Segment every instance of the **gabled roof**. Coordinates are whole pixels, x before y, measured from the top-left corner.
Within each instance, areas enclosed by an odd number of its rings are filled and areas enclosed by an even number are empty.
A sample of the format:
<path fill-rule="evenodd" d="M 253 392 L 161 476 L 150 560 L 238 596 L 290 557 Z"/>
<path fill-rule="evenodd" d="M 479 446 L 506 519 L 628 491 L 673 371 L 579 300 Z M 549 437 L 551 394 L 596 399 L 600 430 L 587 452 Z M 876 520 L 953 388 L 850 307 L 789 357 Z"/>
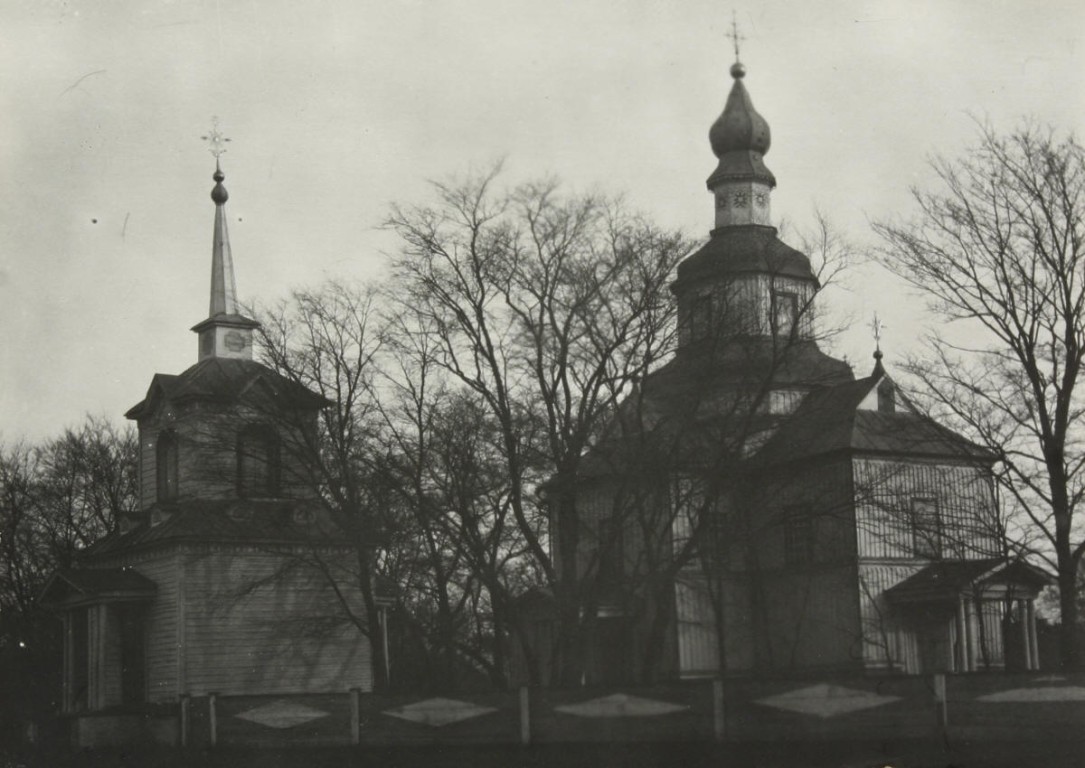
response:
<path fill-rule="evenodd" d="M 1020 584 L 1030 589 L 1038 589 L 1052 582 L 1051 577 L 1043 571 L 1022 560 L 1009 561 L 1000 558 L 965 561 L 940 561 L 929 565 L 886 591 L 886 597 L 895 602 L 922 602 L 951 599 L 975 587 L 994 582 Z"/>
<path fill-rule="evenodd" d="M 146 522 L 124 533 L 114 533 L 100 540 L 86 550 L 85 556 L 91 558 L 172 542 L 279 544 L 303 543 L 325 545 L 344 545 L 343 536 L 327 524 L 320 524 L 319 501 L 234 499 L 230 500 L 203 500 L 175 503 L 152 508 L 151 515 L 168 514 L 167 518 L 153 525 Z M 316 523 L 298 522 L 297 511 L 314 513 L 310 516 Z"/>
<path fill-rule="evenodd" d="M 103 569 L 74 569 L 68 568 L 55 571 L 46 583 L 39 598 L 40 602 L 48 604 L 91 602 L 98 602 L 104 600 L 131 600 L 148 599 L 154 596 L 157 588 L 154 582 L 131 568 Z"/>
<path fill-rule="evenodd" d="M 330 404 L 327 399 L 288 379 L 264 365 L 251 360 L 209 357 L 192 366 L 179 375 L 155 374 L 146 397 L 125 414 L 128 419 L 139 419 L 151 413 L 162 400 L 179 403 L 189 400 L 206 400 L 227 403 L 233 403 L 255 396 L 270 398 L 280 406 L 307 409 L 318 409 Z"/>
<path fill-rule="evenodd" d="M 859 409 L 860 404 L 884 380 L 888 380 L 883 374 L 813 390 L 790 418 L 783 422 L 779 430 L 753 458 L 755 466 L 772 465 L 843 451 L 909 456 L 948 458 L 991 463 L 997 458 L 990 451 L 967 440 L 954 432 L 906 406 L 906 410 L 888 411 Z"/>

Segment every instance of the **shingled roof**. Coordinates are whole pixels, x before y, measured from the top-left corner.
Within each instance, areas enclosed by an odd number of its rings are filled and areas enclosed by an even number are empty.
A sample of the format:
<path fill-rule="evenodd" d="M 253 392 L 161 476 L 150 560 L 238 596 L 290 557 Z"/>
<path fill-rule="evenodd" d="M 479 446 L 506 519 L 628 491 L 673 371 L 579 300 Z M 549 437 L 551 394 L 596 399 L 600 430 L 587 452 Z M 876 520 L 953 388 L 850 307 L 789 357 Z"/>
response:
<path fill-rule="evenodd" d="M 879 374 L 854 381 L 818 389 L 811 392 L 792 416 L 782 423 L 781 427 L 752 460 L 755 465 L 775 465 L 836 452 L 849 451 L 906 456 L 918 456 L 959 459 L 992 463 L 996 457 L 992 452 L 971 442 L 912 409 L 889 411 L 859 409 L 860 404 L 885 377 Z"/>
<path fill-rule="evenodd" d="M 163 399 L 176 403 L 192 400 L 206 400 L 227 403 L 237 402 L 257 393 L 264 397 L 270 397 L 281 405 L 295 407 L 316 409 L 331 404 L 328 400 L 260 363 L 251 360 L 208 357 L 192 366 L 179 375 L 155 374 L 145 398 L 125 414 L 127 418 L 137 420 L 153 411 L 159 401 Z"/>
<path fill-rule="evenodd" d="M 302 543 L 327 545 L 344 544 L 343 536 L 328 525 L 298 523 L 297 510 L 313 512 L 312 518 L 319 521 L 319 503 L 314 501 L 233 499 L 229 500 L 200 500 L 174 503 L 160 507 L 157 514 L 168 513 L 164 520 L 154 525 L 146 522 L 124 533 L 114 533 L 100 540 L 86 550 L 85 557 L 92 559 L 117 552 L 146 548 L 160 544 L 187 541 L 205 543 L 209 542 L 262 544 L 285 543 Z M 157 513 L 153 508 L 151 518 Z"/>
<path fill-rule="evenodd" d="M 778 276 L 784 276 L 817 282 L 807 256 L 778 239 L 776 227 L 757 225 L 742 225 L 717 228 L 711 233 L 710 238 L 701 248 L 681 262 L 678 267 L 677 282 L 683 284 L 694 282 L 707 275 L 744 273 L 750 272 Z"/>

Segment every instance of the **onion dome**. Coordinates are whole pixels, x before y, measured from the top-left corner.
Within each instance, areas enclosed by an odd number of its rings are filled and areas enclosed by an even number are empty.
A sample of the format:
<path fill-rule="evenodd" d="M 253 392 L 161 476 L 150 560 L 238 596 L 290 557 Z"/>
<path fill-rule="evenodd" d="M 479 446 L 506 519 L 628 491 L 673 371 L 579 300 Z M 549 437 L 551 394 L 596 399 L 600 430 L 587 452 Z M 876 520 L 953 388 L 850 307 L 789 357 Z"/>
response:
<path fill-rule="evenodd" d="M 775 177 L 763 163 L 763 156 L 769 149 L 771 142 L 769 124 L 754 108 L 750 97 L 742 81 L 745 74 L 745 66 L 736 61 L 729 71 L 735 80 L 723 111 L 709 130 L 709 137 L 713 152 L 719 159 L 719 164 L 708 180 L 708 187 L 712 190 L 719 182 L 738 180 L 759 180 L 774 187 L 776 183 Z"/>

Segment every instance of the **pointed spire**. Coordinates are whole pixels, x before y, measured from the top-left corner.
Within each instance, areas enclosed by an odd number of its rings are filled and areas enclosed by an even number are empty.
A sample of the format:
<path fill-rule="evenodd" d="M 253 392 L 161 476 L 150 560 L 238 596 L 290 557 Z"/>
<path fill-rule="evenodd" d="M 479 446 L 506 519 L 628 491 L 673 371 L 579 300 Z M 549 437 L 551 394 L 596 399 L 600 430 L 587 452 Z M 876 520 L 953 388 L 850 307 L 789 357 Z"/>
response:
<path fill-rule="evenodd" d="M 216 158 L 216 170 L 212 178 L 216 183 L 210 195 L 216 206 L 215 212 L 212 251 L 212 265 L 209 316 L 213 317 L 220 314 L 233 315 L 238 314 L 235 277 L 224 206 L 228 198 L 228 193 L 222 183 L 225 177 Z"/>
<path fill-rule="evenodd" d="M 224 143 L 230 141 L 219 132 L 216 119 L 212 132 L 203 138 L 209 142 L 211 153 L 216 157 L 216 168 L 212 178 L 215 183 L 210 195 L 215 205 L 209 311 L 208 318 L 191 329 L 199 335 L 199 359 L 210 357 L 252 359 L 252 331 L 260 324 L 241 314 L 238 303 L 232 255 L 226 221 L 225 204 L 230 196 L 223 184 L 225 176 L 221 169 L 220 157 L 225 152 Z"/>

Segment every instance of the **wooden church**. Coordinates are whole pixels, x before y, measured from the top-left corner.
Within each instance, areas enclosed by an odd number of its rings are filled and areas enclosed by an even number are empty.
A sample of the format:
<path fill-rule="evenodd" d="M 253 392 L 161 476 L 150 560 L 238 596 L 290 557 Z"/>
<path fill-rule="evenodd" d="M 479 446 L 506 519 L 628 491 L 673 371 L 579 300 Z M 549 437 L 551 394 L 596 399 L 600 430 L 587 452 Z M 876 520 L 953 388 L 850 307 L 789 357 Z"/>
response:
<path fill-rule="evenodd" d="M 818 279 L 807 256 L 781 241 L 769 213 L 775 178 L 763 161 L 771 143 L 768 123 L 755 109 L 744 83 L 745 67 L 735 62 L 731 92 L 708 137 L 718 163 L 706 182 L 715 202 L 715 225 L 707 242 L 679 265 L 674 285 L 679 321 L 679 346 L 674 357 L 637 386 L 596 448 L 585 456 L 577 490 L 581 591 L 589 615 L 584 679 L 588 684 L 729 674 L 908 673 L 1038 667 L 1034 600 L 1048 577 L 1024 562 L 1011 562 L 1003 551 L 992 455 L 916 411 L 886 372 L 878 350 L 871 375 L 856 378 L 849 365 L 818 348 Z M 556 613 L 543 594 L 523 606 L 535 619 L 534 652 L 544 660 L 552 656 Z M 655 653 L 655 673 L 646 672 Z"/>
<path fill-rule="evenodd" d="M 345 616 L 362 612 L 352 554 L 323 512 L 298 448 L 316 435 L 318 411 L 327 404 L 322 398 L 252 359 L 255 322 L 239 312 L 226 219 L 224 177 L 217 164 L 211 196 L 215 206 L 209 317 L 191 329 L 198 335 L 198 362 L 178 375 L 155 374 L 144 399 L 125 414 L 138 424 L 141 497 L 138 515 L 85 552 L 79 568 L 59 571 L 49 579 L 41 599 L 63 617 L 64 639 L 62 710 L 72 716 L 77 743 L 129 740 L 132 721 L 123 716 L 188 696 L 341 692 L 371 689 L 370 644 Z"/>

